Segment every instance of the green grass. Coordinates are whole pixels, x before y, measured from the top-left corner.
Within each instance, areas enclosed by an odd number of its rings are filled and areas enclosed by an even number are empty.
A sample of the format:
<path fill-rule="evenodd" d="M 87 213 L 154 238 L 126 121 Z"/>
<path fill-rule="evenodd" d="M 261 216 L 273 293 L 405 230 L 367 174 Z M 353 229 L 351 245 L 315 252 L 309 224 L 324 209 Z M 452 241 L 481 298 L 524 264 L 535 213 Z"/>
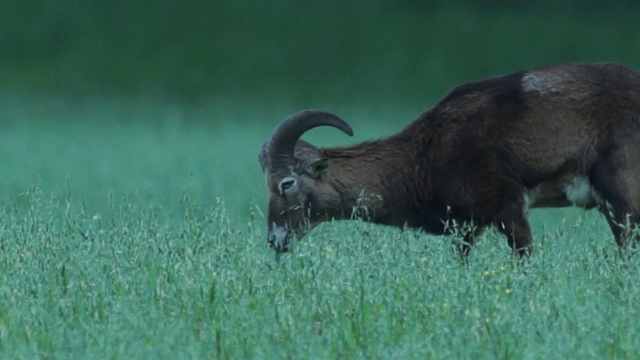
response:
<path fill-rule="evenodd" d="M 265 189 L 256 154 L 276 122 L 291 110 L 285 107 L 259 109 L 243 104 L 217 103 L 207 107 L 189 107 L 168 103 L 112 101 L 42 101 L 6 98 L 0 107 L 0 195 L 0 358 L 130 359 L 135 358 L 320 358 L 523 358 L 636 358 L 639 351 L 640 262 L 637 257 L 621 257 L 603 220 L 596 213 L 577 210 L 534 211 L 532 218 L 538 252 L 524 264 L 511 257 L 505 240 L 492 230 L 484 235 L 465 267 L 459 262 L 448 239 L 356 222 L 324 224 L 295 246 L 294 252 L 277 259 L 264 240 Z M 410 121 L 418 112 L 345 109 L 338 109 L 354 126 L 357 141 L 386 134 Z M 308 138 L 323 145 L 354 142 L 330 129 L 318 129 Z M 256 118 L 250 127 L 238 119 Z"/>

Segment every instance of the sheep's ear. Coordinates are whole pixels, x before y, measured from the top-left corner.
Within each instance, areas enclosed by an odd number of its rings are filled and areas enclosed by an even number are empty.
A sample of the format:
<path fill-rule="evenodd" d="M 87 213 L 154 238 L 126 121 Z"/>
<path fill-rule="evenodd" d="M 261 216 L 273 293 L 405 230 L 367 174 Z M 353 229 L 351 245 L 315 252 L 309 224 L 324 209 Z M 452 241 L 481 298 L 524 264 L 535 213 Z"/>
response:
<path fill-rule="evenodd" d="M 309 175 L 310 177 L 315 178 L 319 177 L 321 173 L 327 169 L 329 164 L 328 163 L 328 159 L 324 158 L 323 158 L 312 161 L 305 169 L 305 173 Z"/>

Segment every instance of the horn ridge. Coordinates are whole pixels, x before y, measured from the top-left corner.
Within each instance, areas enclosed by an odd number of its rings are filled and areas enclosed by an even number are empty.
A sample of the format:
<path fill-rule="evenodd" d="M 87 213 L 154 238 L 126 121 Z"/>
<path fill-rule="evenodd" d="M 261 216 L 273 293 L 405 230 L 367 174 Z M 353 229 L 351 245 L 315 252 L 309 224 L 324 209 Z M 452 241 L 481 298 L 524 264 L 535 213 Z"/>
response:
<path fill-rule="evenodd" d="M 323 110 L 312 109 L 308 109 L 294 113 L 283 120 L 275 129 L 268 143 L 267 152 L 268 150 L 269 166 L 273 169 L 281 169 L 293 165 L 294 161 L 293 155 L 296 144 L 300 137 L 307 131 L 316 127 L 323 126 L 330 126 L 338 129 L 350 136 L 353 136 L 353 131 L 346 121 L 331 113 Z"/>

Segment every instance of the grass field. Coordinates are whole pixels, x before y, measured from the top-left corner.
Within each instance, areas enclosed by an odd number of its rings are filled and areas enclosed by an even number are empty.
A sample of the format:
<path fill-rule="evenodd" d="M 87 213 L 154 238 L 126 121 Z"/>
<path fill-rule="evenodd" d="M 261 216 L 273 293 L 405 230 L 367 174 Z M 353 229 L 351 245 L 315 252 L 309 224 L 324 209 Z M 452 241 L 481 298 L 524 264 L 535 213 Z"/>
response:
<path fill-rule="evenodd" d="M 539 359 L 544 358 L 637 358 L 639 351 L 640 260 L 636 257 L 621 257 L 603 220 L 596 213 L 577 210 L 534 211 L 532 216 L 538 252 L 524 264 L 510 256 L 504 239 L 491 230 L 474 249 L 467 265 L 460 264 L 447 239 L 355 222 L 322 225 L 298 244 L 292 253 L 277 259 L 264 241 L 265 188 L 256 153 L 278 120 L 292 110 L 286 107 L 263 110 L 243 104 L 218 104 L 197 108 L 155 102 L 133 104 L 117 100 L 80 103 L 5 98 L 0 107 L 0 355 L 1 359 L 266 358 L 304 359 L 365 358 L 491 358 Z M 421 109 L 390 111 L 336 109 L 354 126 L 357 141 L 386 134 L 409 122 Z M 318 129 L 307 138 L 325 145 L 354 142 L 333 130 Z M 240 119 L 255 118 L 249 125 Z"/>

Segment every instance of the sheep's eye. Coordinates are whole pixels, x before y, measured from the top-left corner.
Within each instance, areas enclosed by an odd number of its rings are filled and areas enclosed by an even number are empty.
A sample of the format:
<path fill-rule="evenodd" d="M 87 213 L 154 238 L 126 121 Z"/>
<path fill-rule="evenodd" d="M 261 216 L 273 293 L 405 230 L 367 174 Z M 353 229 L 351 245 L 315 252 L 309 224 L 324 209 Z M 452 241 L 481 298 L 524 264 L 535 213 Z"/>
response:
<path fill-rule="evenodd" d="M 284 193 L 292 189 L 296 185 L 296 181 L 293 179 L 285 179 L 287 180 L 283 180 L 279 185 L 279 189 L 281 194 L 282 195 L 286 194 Z"/>
<path fill-rule="evenodd" d="M 282 190 L 286 190 L 292 187 L 294 183 L 294 181 L 292 180 L 290 181 L 284 182 L 282 185 Z"/>

